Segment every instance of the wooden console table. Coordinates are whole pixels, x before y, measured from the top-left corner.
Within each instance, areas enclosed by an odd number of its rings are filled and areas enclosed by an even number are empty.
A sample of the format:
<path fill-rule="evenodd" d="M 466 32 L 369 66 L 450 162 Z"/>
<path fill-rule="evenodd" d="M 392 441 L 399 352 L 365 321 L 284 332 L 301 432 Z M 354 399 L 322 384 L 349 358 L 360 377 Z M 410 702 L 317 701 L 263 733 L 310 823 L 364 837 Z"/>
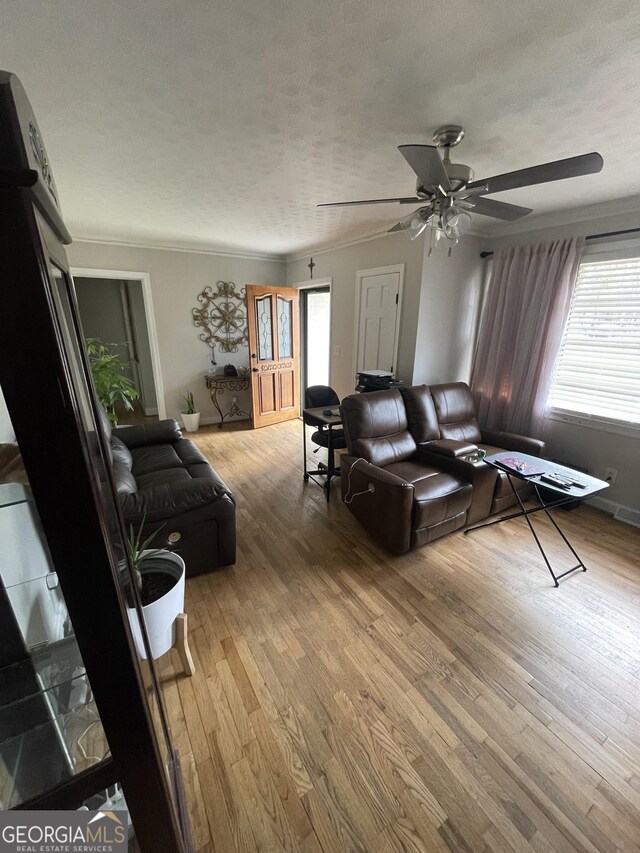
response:
<path fill-rule="evenodd" d="M 218 399 L 228 391 L 234 392 L 250 390 L 250 377 L 232 376 L 205 374 L 205 382 L 210 394 L 211 399 L 213 404 L 220 416 L 219 428 L 222 428 L 225 419 L 242 415 L 247 417 L 251 417 L 251 412 L 243 410 L 239 407 L 235 394 L 233 397 L 231 406 L 227 412 L 223 412 Z"/>

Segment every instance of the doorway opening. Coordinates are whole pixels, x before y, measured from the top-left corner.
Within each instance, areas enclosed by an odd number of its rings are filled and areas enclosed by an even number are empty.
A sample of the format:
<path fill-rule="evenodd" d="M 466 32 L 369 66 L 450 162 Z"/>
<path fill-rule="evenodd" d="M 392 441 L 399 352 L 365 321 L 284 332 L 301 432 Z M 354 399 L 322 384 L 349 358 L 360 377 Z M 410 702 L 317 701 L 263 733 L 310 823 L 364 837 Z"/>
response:
<path fill-rule="evenodd" d="M 307 388 L 314 385 L 330 385 L 330 341 L 331 319 L 331 300 L 330 285 L 325 283 L 302 287 L 300 291 L 301 295 L 302 381 L 303 391 Z"/>
<path fill-rule="evenodd" d="M 105 344 L 115 344 L 117 353 L 126 364 L 126 373 L 139 395 L 133 402 L 133 411 L 126 411 L 122 404 L 115 407 L 119 425 L 143 424 L 157 421 L 165 416 L 165 409 L 149 280 L 146 274 L 84 269 L 73 271 L 73 276 L 80 317 L 85 338 L 94 338 Z"/>

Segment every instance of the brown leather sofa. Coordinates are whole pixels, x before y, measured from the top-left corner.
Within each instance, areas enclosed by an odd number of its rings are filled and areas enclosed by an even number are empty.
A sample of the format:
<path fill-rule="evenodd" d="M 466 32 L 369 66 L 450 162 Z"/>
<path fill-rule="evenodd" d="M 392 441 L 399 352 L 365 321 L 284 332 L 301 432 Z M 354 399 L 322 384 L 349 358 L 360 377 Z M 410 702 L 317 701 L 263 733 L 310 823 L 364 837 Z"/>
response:
<path fill-rule="evenodd" d="M 108 441 L 114 478 L 127 529 L 131 525 L 136 533 L 144 519 L 143 538 L 159 531 L 149 547 L 170 547 L 185 560 L 187 577 L 200 574 L 221 566 L 234 564 L 236 559 L 236 510 L 233 494 L 193 443 L 184 438 L 176 421 L 169 419 L 146 425 L 112 429 L 106 414 L 101 420 L 101 428 Z M 180 534 L 175 545 L 167 546 L 169 534 Z"/>
<path fill-rule="evenodd" d="M 348 450 L 342 461 L 342 496 L 346 504 L 377 541 L 393 553 L 403 553 L 512 505 L 516 502 L 506 475 L 482 462 L 472 462 L 465 458 L 480 447 L 490 455 L 507 449 L 540 456 L 544 442 L 510 433 L 482 430 L 477 421 L 471 391 L 465 383 L 450 383 L 430 387 L 425 385 L 349 396 L 342 401 L 341 409 Z M 529 487 L 525 481 L 515 481 L 522 498 L 527 497 Z"/>
<path fill-rule="evenodd" d="M 460 477 L 428 464 L 419 458 L 418 445 L 410 430 L 403 397 L 397 389 L 348 396 L 342 401 L 341 410 L 348 451 L 341 461 L 342 497 L 353 513 L 379 543 L 393 553 L 400 554 L 431 541 L 464 525 L 472 496 L 472 486 Z"/>

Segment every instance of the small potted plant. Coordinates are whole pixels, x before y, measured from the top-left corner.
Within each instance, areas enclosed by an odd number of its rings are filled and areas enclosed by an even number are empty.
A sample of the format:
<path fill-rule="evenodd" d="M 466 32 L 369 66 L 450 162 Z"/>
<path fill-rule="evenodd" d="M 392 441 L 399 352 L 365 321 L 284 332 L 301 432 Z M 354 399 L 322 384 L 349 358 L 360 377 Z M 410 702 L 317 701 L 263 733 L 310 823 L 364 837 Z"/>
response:
<path fill-rule="evenodd" d="M 148 549 L 151 540 L 157 535 L 158 529 L 142 542 L 141 535 L 144 523 L 144 517 L 136 535 L 131 527 L 127 542 L 127 551 L 133 571 L 133 580 L 140 593 L 143 615 L 153 659 L 157 659 L 185 638 L 176 636 L 178 618 L 184 615 L 185 575 L 185 563 L 179 555 L 165 549 Z M 142 636 L 129 575 L 123 567 L 123 585 L 128 607 L 128 614 L 137 653 L 141 659 L 146 659 L 147 655 Z"/>
<path fill-rule="evenodd" d="M 198 430 L 200 421 L 200 412 L 196 407 L 192 391 L 188 391 L 184 398 L 186 409 L 181 412 L 185 428 L 189 432 L 195 432 Z"/>
<path fill-rule="evenodd" d="M 126 374 L 127 363 L 123 361 L 117 350 L 122 345 L 111 343 L 104 343 L 96 338 L 88 338 L 86 342 L 88 356 L 96 393 L 100 401 L 113 425 L 117 427 L 118 419 L 115 410 L 116 404 L 121 404 L 126 411 L 134 411 L 132 401 L 138 398 L 139 394 L 130 378 Z"/>

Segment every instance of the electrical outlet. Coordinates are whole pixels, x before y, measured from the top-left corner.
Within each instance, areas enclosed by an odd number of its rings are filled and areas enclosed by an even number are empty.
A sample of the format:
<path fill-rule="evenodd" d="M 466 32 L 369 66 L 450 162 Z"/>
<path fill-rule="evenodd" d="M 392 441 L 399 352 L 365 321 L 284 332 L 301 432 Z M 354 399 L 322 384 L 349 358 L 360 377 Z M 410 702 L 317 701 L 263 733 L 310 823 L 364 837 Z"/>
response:
<path fill-rule="evenodd" d="M 606 468 L 604 472 L 604 480 L 612 485 L 616 482 L 617 476 L 617 470 L 613 468 Z"/>

